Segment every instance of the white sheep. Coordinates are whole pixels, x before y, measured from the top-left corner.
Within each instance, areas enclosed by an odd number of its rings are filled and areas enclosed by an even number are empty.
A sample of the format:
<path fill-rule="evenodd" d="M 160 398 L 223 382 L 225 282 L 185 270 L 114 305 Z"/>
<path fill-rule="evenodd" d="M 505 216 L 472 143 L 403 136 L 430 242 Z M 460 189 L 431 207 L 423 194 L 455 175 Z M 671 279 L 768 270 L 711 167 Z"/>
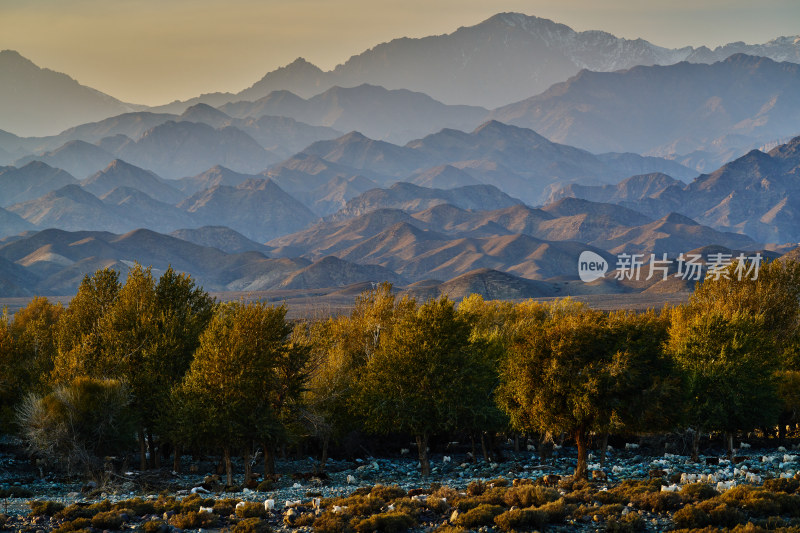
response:
<path fill-rule="evenodd" d="M 719 492 L 723 492 L 728 490 L 736 486 L 736 481 L 730 480 L 732 481 L 719 481 L 716 485 L 716 490 Z"/>
<path fill-rule="evenodd" d="M 275 500 L 273 499 L 266 499 L 264 503 L 264 507 L 266 511 L 270 511 L 275 509 Z"/>

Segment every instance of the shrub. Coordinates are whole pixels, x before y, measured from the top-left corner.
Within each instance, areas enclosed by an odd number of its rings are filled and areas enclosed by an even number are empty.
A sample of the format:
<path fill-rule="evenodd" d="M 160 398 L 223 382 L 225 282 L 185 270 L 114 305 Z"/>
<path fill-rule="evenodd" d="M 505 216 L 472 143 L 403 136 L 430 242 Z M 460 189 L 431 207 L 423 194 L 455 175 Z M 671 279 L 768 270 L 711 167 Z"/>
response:
<path fill-rule="evenodd" d="M 631 500 L 637 507 L 657 513 L 661 513 L 670 510 L 674 510 L 679 508 L 683 502 L 682 497 L 679 493 L 671 492 L 646 492 L 635 497 Z"/>
<path fill-rule="evenodd" d="M 516 506 L 522 508 L 534 506 L 538 507 L 548 502 L 555 501 L 560 498 L 559 492 L 554 489 L 540 486 L 530 485 L 521 485 L 523 486 L 513 487 L 507 490 L 503 497 L 504 503 L 508 506 Z"/>
<path fill-rule="evenodd" d="M 711 524 L 715 526 L 728 527 L 732 527 L 736 525 L 747 521 L 747 517 L 739 510 L 724 504 L 721 504 L 712 509 L 708 513 Z"/>
<path fill-rule="evenodd" d="M 543 505 L 537 508 L 536 510 L 544 513 L 548 523 L 560 522 L 564 520 L 566 516 L 574 510 L 575 506 L 567 504 L 564 498 L 560 498 L 560 499 Z"/>
<path fill-rule="evenodd" d="M 77 466 L 91 475 L 100 475 L 103 467 L 103 457 L 115 455 L 129 449 L 136 429 L 130 408 L 130 395 L 126 386 L 115 380 L 80 377 L 65 385 L 61 385 L 45 397 L 29 396 L 21 403 L 18 414 L 18 420 L 22 436 L 29 448 L 54 463 L 66 465 L 68 472 Z"/>
<path fill-rule="evenodd" d="M 252 517 L 240 521 L 232 528 L 231 533 L 271 533 L 272 529 L 267 522 L 261 520 L 260 518 Z"/>
<path fill-rule="evenodd" d="M 480 480 L 476 480 L 469 483 L 466 490 L 467 494 L 471 496 L 480 496 L 486 490 L 487 486 L 484 482 Z"/>
<path fill-rule="evenodd" d="M 92 527 L 100 529 L 118 530 L 123 523 L 123 519 L 120 514 L 114 511 L 98 512 L 91 520 Z"/>
<path fill-rule="evenodd" d="M 263 503 L 251 502 L 245 502 L 246 505 L 235 508 L 235 513 L 238 518 L 263 518 L 268 516 L 268 511 L 266 511 Z"/>
<path fill-rule="evenodd" d="M 763 482 L 763 487 L 766 491 L 773 492 L 779 492 L 792 493 L 797 492 L 798 488 L 800 488 L 800 481 L 793 478 L 792 479 L 780 478 L 774 478 L 772 479 L 768 479 Z"/>
<path fill-rule="evenodd" d="M 438 499 L 430 496 L 425 504 L 419 501 L 406 497 L 396 499 L 391 502 L 394 507 L 394 511 L 402 512 L 411 515 L 415 517 L 426 507 L 440 513 L 445 512 L 448 508 L 446 503 L 442 503 L 440 498 Z"/>
<path fill-rule="evenodd" d="M 464 528 L 459 526 L 455 526 L 448 524 L 444 524 L 435 529 L 433 533 L 466 533 L 469 531 Z"/>
<path fill-rule="evenodd" d="M 209 528 L 215 526 L 217 521 L 217 516 L 211 513 L 189 511 L 191 512 L 176 514 L 169 519 L 169 524 L 180 529 L 190 529 Z"/>
<path fill-rule="evenodd" d="M 91 524 L 90 520 L 86 518 L 79 518 L 72 521 L 68 521 L 63 523 L 57 528 L 53 530 L 53 533 L 66 533 L 84 530 L 88 528 Z"/>
<path fill-rule="evenodd" d="M 547 522 L 547 513 L 531 509 L 513 509 L 505 512 L 496 516 L 494 519 L 495 524 L 503 531 L 511 531 L 519 529 L 524 529 L 543 528 Z"/>
<path fill-rule="evenodd" d="M 694 505 L 689 504 L 674 513 L 672 519 L 675 524 L 678 528 L 691 529 L 702 528 L 710 524 L 710 517 L 706 512 Z"/>
<path fill-rule="evenodd" d="M 618 518 L 610 518 L 606 525 L 606 533 L 636 533 L 646 531 L 647 527 L 645 520 L 636 512 L 631 512 Z"/>
<path fill-rule="evenodd" d="M 38 515 L 52 516 L 65 508 L 64 504 L 50 501 L 30 501 L 29 506 L 31 510 L 30 516 L 40 516 Z"/>
<path fill-rule="evenodd" d="M 328 503 L 328 507 L 335 505 L 347 507 L 347 513 L 353 516 L 360 516 L 364 517 L 379 513 L 385 504 L 383 500 L 368 497 L 369 492 L 366 494 L 355 494 L 348 497 L 332 500 Z"/>
<path fill-rule="evenodd" d="M 131 511 L 130 515 L 139 517 L 154 514 L 157 512 L 155 504 L 151 501 L 147 501 L 137 497 L 132 499 L 120 501 L 112 507 L 114 509 L 120 511 L 123 509 L 130 509 Z"/>
<path fill-rule="evenodd" d="M 222 516 L 229 516 L 234 513 L 236 504 L 238 503 L 238 500 L 229 498 L 221 500 L 215 502 L 212 506 L 215 514 Z"/>
<path fill-rule="evenodd" d="M 377 498 L 386 501 L 390 501 L 398 498 L 402 498 L 407 495 L 406 491 L 396 485 L 388 486 L 378 484 L 372 487 L 369 494 L 371 498 Z"/>
<path fill-rule="evenodd" d="M 482 504 L 458 516 L 455 522 L 458 525 L 468 528 L 473 528 L 486 525 L 490 525 L 494 523 L 494 518 L 504 512 L 503 506 L 488 504 Z"/>
<path fill-rule="evenodd" d="M 187 513 L 193 511 L 197 512 L 201 506 L 206 507 L 213 507 L 216 502 L 213 498 L 203 498 L 198 494 L 191 494 L 178 502 L 175 510 L 179 513 Z"/>
<path fill-rule="evenodd" d="M 351 516 L 349 513 L 335 513 L 332 511 L 326 511 L 315 520 L 313 524 L 315 533 L 352 533 L 355 531 L 350 524 Z"/>
<path fill-rule="evenodd" d="M 275 485 L 274 481 L 270 480 L 263 480 L 257 485 L 256 490 L 258 492 L 268 492 L 274 490 Z"/>
<path fill-rule="evenodd" d="M 695 483 L 691 484 L 688 484 L 682 487 L 680 491 L 681 496 L 687 501 L 694 502 L 704 501 L 719 495 L 719 493 L 712 487 L 705 483 Z"/>
<path fill-rule="evenodd" d="M 316 519 L 316 514 L 309 512 L 307 513 L 303 513 L 297 516 L 294 521 L 292 527 L 311 527 Z"/>
<path fill-rule="evenodd" d="M 373 515 L 358 522 L 355 528 L 358 533 L 369 533 L 376 531 L 386 533 L 400 533 L 408 530 L 416 524 L 416 520 L 411 516 L 402 512 L 394 511 L 392 512 L 383 513 Z"/>
<path fill-rule="evenodd" d="M 144 533 L 165 533 L 168 531 L 168 527 L 166 523 L 162 521 L 148 521 L 142 524 L 141 528 Z"/>

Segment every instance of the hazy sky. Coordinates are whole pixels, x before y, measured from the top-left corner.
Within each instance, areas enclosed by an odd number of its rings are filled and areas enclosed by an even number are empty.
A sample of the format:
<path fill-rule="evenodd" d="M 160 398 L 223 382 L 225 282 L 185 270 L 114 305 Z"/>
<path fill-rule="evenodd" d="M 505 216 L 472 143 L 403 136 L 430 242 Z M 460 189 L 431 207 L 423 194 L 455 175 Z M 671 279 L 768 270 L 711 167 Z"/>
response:
<path fill-rule="evenodd" d="M 577 30 L 600 29 L 625 38 L 643 38 L 662 46 L 707 45 L 711 47 L 734 41 L 761 43 L 781 35 L 800 35 L 800 4 L 799 0 L 659 0 L 376 0 L 87 0 L 0 0 L 0 49 L 14 49 L 40 66 L 66 73 L 81 82 L 125 101 L 154 105 L 195 96 L 202 92 L 238 91 L 251 85 L 266 73 L 301 56 L 326 70 L 369 47 L 397 37 L 450 33 L 460 26 L 471 26 L 498 12 L 513 11 L 553 19 Z"/>

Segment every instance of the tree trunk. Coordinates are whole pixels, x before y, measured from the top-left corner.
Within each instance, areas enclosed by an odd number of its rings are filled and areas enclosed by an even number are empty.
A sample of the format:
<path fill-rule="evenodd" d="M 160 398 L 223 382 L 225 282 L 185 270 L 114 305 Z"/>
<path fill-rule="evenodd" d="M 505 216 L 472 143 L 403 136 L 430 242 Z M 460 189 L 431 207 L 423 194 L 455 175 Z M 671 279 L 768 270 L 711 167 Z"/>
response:
<path fill-rule="evenodd" d="M 251 461 L 252 457 L 251 450 L 251 446 L 247 445 L 244 452 L 243 456 L 244 464 L 244 486 L 247 487 L 249 486 L 252 480 L 252 466 Z"/>
<path fill-rule="evenodd" d="M 419 459 L 421 467 L 421 472 L 423 477 L 428 477 L 430 474 L 430 464 L 427 450 L 428 438 L 427 434 L 416 435 L 416 440 L 418 448 Z"/>
<path fill-rule="evenodd" d="M 486 443 L 485 433 L 481 432 L 480 440 L 481 444 L 482 451 L 485 463 L 489 463 L 490 461 L 489 454 Z"/>
<path fill-rule="evenodd" d="M 514 433 L 513 444 L 514 442 L 514 450 L 515 454 L 519 454 L 520 452 L 520 442 L 519 435 L 518 433 Z"/>
<path fill-rule="evenodd" d="M 471 446 L 471 451 L 473 465 L 477 463 L 477 452 L 475 440 L 474 433 L 470 434 Z"/>
<path fill-rule="evenodd" d="M 264 468 L 265 478 L 271 476 L 275 474 L 275 453 L 273 449 L 266 443 L 263 444 L 264 450 Z"/>
<path fill-rule="evenodd" d="M 182 452 L 180 444 L 176 444 L 174 448 L 173 470 L 177 473 L 181 473 L 181 452 Z"/>
<path fill-rule="evenodd" d="M 600 462 L 601 467 L 605 466 L 607 456 L 608 440 L 609 434 L 608 432 L 604 432 L 601 439 Z"/>
<path fill-rule="evenodd" d="M 588 464 L 587 460 L 588 454 L 588 432 L 582 425 L 575 433 L 575 438 L 577 446 L 577 463 L 575 473 L 574 475 L 576 479 L 588 479 Z"/>
<path fill-rule="evenodd" d="M 156 447 L 154 439 L 152 433 L 148 430 L 147 435 L 148 446 L 150 450 L 150 466 L 153 468 L 160 468 L 160 460 L 159 453 Z"/>
<path fill-rule="evenodd" d="M 233 481 L 232 464 L 231 459 L 230 448 L 226 446 L 223 450 L 223 457 L 225 469 L 226 477 L 226 486 L 233 486 Z"/>
<path fill-rule="evenodd" d="M 725 435 L 727 451 L 728 459 L 731 460 L 733 459 L 733 437 L 734 437 L 732 432 L 726 432 Z"/>
<path fill-rule="evenodd" d="M 328 457 L 328 451 L 330 439 L 330 435 L 325 435 L 323 438 L 321 455 L 320 466 L 320 471 L 323 472 L 325 471 Z"/>
<path fill-rule="evenodd" d="M 692 441 L 692 451 L 691 460 L 696 463 L 699 462 L 699 444 L 701 435 L 699 430 L 694 430 Z"/>
<path fill-rule="evenodd" d="M 141 427 L 138 433 L 139 438 L 140 454 L 140 470 L 147 470 L 147 466 L 146 445 L 144 431 Z"/>

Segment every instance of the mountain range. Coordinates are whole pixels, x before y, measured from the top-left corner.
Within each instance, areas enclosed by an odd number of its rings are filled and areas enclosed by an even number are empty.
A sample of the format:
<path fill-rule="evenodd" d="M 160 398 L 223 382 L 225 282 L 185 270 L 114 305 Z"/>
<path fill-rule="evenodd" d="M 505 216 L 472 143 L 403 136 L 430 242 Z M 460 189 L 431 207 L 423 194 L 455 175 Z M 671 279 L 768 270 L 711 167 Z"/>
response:
<path fill-rule="evenodd" d="M 783 37 L 762 45 L 730 44 L 722 47 L 669 49 L 596 31 L 578 32 L 549 20 L 504 12 L 451 34 L 383 43 L 326 72 L 301 59 L 270 74 L 238 94 L 212 94 L 156 108 L 129 105 L 81 85 L 69 77 L 40 68 L 13 51 L 0 52 L 0 129 L 0 175 L 0 297 L 73 294 L 84 275 L 104 266 L 124 271 L 137 261 L 160 272 L 170 264 L 193 275 L 206 289 L 239 295 L 268 290 L 268 298 L 307 298 L 337 294 L 342 298 L 375 282 L 389 280 L 407 293 L 425 298 L 444 293 L 459 297 L 476 291 L 488 297 L 517 298 L 591 294 L 685 294 L 693 284 L 679 279 L 635 281 L 613 279 L 618 254 L 677 254 L 690 252 L 761 253 L 772 258 L 793 249 L 800 240 L 800 38 Z M 577 277 L 578 256 L 586 250 L 600 255 L 613 269 L 604 279 L 584 284 Z"/>
<path fill-rule="evenodd" d="M 555 193 L 552 198 L 571 196 L 597 201 L 611 202 L 658 216 L 674 211 L 717 229 L 746 234 L 762 242 L 800 242 L 800 188 L 797 177 L 800 173 L 800 136 L 767 152 L 754 150 L 710 173 L 701 175 L 687 185 L 663 175 L 635 176 L 616 185 L 598 187 L 570 186 Z"/>
<path fill-rule="evenodd" d="M 287 90 L 303 97 L 310 97 L 335 86 L 352 87 L 366 83 L 393 89 L 407 89 L 424 93 L 445 103 L 497 107 L 537 94 L 585 69 L 606 72 L 628 69 L 638 65 L 667 65 L 685 61 L 696 63 L 714 63 L 737 53 L 743 53 L 800 63 L 800 51 L 795 36 L 780 37 L 766 43 L 753 45 L 737 42 L 710 49 L 706 47 L 662 48 L 642 39 L 623 39 L 602 31 L 577 32 L 567 26 L 547 19 L 516 13 L 500 13 L 474 26 L 460 28 L 448 34 L 418 38 L 401 38 L 380 44 L 352 57 L 331 71 L 325 72 L 301 58 L 268 74 L 247 89 L 236 94 L 212 94 L 185 102 L 177 102 L 161 108 L 175 111 L 202 100 L 216 106 L 228 101 L 260 99 L 275 90 Z"/>
<path fill-rule="evenodd" d="M 711 65 L 683 62 L 672 66 L 638 67 L 611 73 L 584 71 L 536 96 L 496 109 L 491 116 L 500 121 L 533 129 L 553 141 L 572 145 L 596 152 L 624 150 L 653 155 L 672 156 L 684 154 L 679 160 L 688 166 L 713 170 L 734 154 L 738 155 L 773 140 L 796 135 L 800 118 L 800 64 L 784 62 L 779 63 L 766 58 L 738 54 Z"/>

